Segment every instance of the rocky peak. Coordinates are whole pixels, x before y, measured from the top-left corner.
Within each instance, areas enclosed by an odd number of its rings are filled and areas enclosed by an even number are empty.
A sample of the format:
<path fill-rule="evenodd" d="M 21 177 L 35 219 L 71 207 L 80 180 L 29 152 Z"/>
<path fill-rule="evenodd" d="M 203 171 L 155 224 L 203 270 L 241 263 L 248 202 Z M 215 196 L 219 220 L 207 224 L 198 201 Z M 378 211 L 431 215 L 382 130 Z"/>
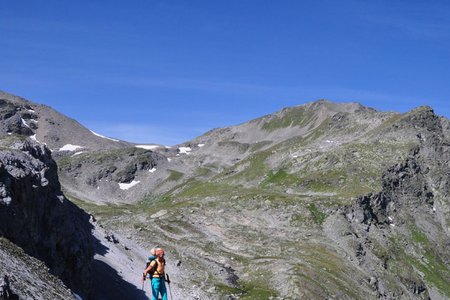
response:
<path fill-rule="evenodd" d="M 8 101 L 18 105 L 30 105 L 33 104 L 29 101 L 23 98 L 0 90 L 0 99 Z"/>
<path fill-rule="evenodd" d="M 86 128 L 78 122 L 58 112 L 47 106 L 34 103 L 24 99 L 4 92 L 0 92 L 0 137 L 11 135 L 31 136 L 36 140 L 47 145 L 52 151 L 56 150 L 53 157 L 68 155 L 76 149 L 84 150 L 119 149 L 132 146 L 129 143 L 122 141 L 102 136 L 93 132 Z"/>
<path fill-rule="evenodd" d="M 28 136 L 33 134 L 33 129 L 37 129 L 36 122 L 36 115 L 32 113 L 31 107 L 27 104 L 22 103 L 19 105 L 9 100 L 3 99 L 0 96 L 0 137 L 9 135 L 13 134 L 24 135 Z"/>
<path fill-rule="evenodd" d="M 296 107 L 303 107 L 307 109 L 319 112 L 323 112 L 325 111 L 337 113 L 349 113 L 370 112 L 374 112 L 377 110 L 362 105 L 362 104 L 355 102 L 345 102 L 339 103 L 330 101 L 326 99 L 319 99 L 319 100 L 302 105 Z"/>

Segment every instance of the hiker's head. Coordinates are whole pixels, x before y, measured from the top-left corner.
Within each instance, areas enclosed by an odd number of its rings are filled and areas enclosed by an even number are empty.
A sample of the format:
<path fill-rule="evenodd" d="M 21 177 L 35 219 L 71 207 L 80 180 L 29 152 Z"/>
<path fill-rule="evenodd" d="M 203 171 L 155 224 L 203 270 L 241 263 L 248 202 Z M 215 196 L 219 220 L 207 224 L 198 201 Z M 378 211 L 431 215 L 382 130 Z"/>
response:
<path fill-rule="evenodd" d="M 162 248 L 159 248 L 155 249 L 155 256 L 160 257 L 162 257 L 160 258 L 164 257 L 165 252 L 164 251 Z"/>

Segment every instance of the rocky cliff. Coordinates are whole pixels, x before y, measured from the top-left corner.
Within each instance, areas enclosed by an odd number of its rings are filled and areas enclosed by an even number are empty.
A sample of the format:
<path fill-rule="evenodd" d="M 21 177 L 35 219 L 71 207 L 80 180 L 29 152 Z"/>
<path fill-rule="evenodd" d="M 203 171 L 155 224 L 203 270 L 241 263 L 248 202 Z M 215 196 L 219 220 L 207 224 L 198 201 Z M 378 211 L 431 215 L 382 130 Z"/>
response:
<path fill-rule="evenodd" d="M 0 153 L 0 235 L 24 249 L 26 253 L 39 259 L 46 263 L 52 274 L 58 276 L 70 287 L 81 294 L 87 295 L 91 288 L 91 264 L 94 253 L 92 244 L 89 220 L 89 215 L 67 200 L 63 194 L 58 180 L 56 163 L 51 157 L 51 153 L 47 147 L 29 139 L 24 141 L 2 140 L 2 149 Z"/>
<path fill-rule="evenodd" d="M 365 283 L 373 289 L 375 297 L 383 299 L 445 299 L 450 296 L 448 285 L 450 281 L 450 273 L 447 267 L 450 262 L 450 256 L 447 250 L 450 246 L 450 204 L 449 200 L 450 192 L 450 144 L 444 129 L 446 122 L 438 118 L 430 108 L 424 107 L 413 111 L 407 121 L 417 130 L 418 145 L 411 150 L 407 158 L 386 170 L 382 178 L 382 188 L 380 192 L 359 197 L 355 204 L 339 210 L 338 214 L 331 215 L 325 222 L 325 231 L 346 253 L 356 267 L 363 270 L 367 275 Z M 397 286 L 393 287 L 393 282 L 398 282 Z"/>

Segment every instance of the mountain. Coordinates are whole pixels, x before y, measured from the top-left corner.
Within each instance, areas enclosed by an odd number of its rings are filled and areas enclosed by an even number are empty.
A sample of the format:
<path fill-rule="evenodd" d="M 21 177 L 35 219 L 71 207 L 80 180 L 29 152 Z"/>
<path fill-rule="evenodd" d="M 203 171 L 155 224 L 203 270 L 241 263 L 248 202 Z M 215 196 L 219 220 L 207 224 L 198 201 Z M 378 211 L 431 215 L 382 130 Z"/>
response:
<path fill-rule="evenodd" d="M 246 299 L 263 299 L 273 296 L 313 299 L 332 298 L 357 299 L 363 298 L 384 299 L 448 299 L 450 294 L 446 284 L 450 278 L 447 249 L 449 242 L 449 211 L 447 178 L 448 170 L 449 120 L 435 115 L 431 107 L 420 107 L 407 113 L 379 112 L 356 103 L 336 103 L 320 100 L 304 105 L 290 108 L 235 126 L 213 130 L 193 140 L 171 148 L 153 149 L 153 153 L 165 156 L 148 171 L 137 168 L 133 181 L 139 183 L 127 190 L 132 197 L 124 205 L 121 198 L 108 193 L 108 201 L 116 204 L 97 206 L 78 203 L 97 215 L 104 226 L 148 245 L 165 245 L 182 267 L 172 270 L 177 276 L 186 295 L 201 291 L 204 299 L 220 299 L 221 295 Z M 61 175 L 76 167 L 78 173 L 96 172 L 86 160 L 90 154 L 66 158 L 60 166 Z M 113 179 L 109 184 L 118 185 Z"/>
<path fill-rule="evenodd" d="M 52 146 L 64 195 L 74 203 L 93 216 L 92 231 L 99 250 L 94 257 L 106 268 L 116 272 L 128 283 L 130 294 L 141 286 L 135 279 L 142 271 L 147 249 L 159 245 L 166 249 L 174 299 L 446 299 L 450 299 L 449 281 L 450 211 L 449 195 L 450 153 L 450 121 L 435 114 L 432 108 L 423 106 L 406 113 L 382 112 L 354 103 L 334 103 L 324 99 L 290 108 L 235 126 L 214 129 L 188 142 L 170 147 L 107 144 L 103 146 L 65 152 L 54 150 L 65 145 Z M 109 300 L 112 294 L 106 286 L 98 286 L 95 294 Z M 25 129 L 18 129 L 3 138 L 34 136 Z M 63 140 L 73 145 L 81 145 L 83 139 Z M 45 120 L 47 114 L 41 113 L 40 118 Z"/>
<path fill-rule="evenodd" d="M 320 147 L 328 147 L 333 143 L 332 138 L 339 138 L 341 143 L 355 138 L 352 131 L 363 130 L 370 131 L 392 115 L 379 113 L 355 103 L 339 105 L 323 100 L 303 106 L 286 109 L 273 115 L 266 116 L 241 125 L 213 130 L 189 142 L 172 147 L 156 147 L 151 150 L 133 149 L 123 149 L 115 151 L 99 151 L 94 154 L 84 153 L 59 160 L 60 172 L 63 184 L 75 196 L 97 202 L 136 202 L 151 191 L 159 194 L 169 190 L 181 182 L 196 178 L 206 179 L 220 174 L 226 169 L 231 168 L 227 172 L 233 172 L 233 167 L 242 168 L 244 162 L 249 162 L 256 156 L 267 155 L 267 150 L 282 147 L 283 152 L 292 145 L 296 146 L 301 138 L 303 143 L 308 143 L 312 150 L 321 143 Z M 310 133 L 321 134 L 328 122 L 342 122 L 341 127 L 354 121 L 357 122 L 345 129 L 350 132 L 341 132 L 336 128 L 327 133 L 329 140 L 316 138 Z M 122 183 L 140 182 L 137 186 L 123 191 Z M 276 160 L 287 158 L 278 154 Z M 284 164 L 280 160 L 273 164 Z M 150 163 L 142 165 L 142 161 Z M 352 115 L 353 111 L 359 114 Z M 251 180 L 244 183 L 250 184 Z M 83 191 L 83 196 L 78 192 Z"/>
<path fill-rule="evenodd" d="M 33 139 L 46 144 L 56 155 L 59 152 L 79 152 L 87 150 L 110 149 L 118 149 L 131 146 L 126 142 L 101 136 L 89 130 L 76 121 L 67 117 L 47 106 L 34 103 L 20 97 L 16 96 L 0 91 L 0 114 L 2 118 L 0 129 L 0 137 L 4 137 L 14 134 L 20 134 L 31 137 Z"/>

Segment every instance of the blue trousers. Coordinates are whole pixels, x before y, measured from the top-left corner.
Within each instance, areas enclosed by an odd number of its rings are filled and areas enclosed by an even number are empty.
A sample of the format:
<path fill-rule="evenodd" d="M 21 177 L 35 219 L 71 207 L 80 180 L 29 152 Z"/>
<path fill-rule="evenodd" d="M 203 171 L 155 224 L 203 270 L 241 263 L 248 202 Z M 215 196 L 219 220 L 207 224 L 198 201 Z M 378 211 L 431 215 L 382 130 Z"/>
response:
<path fill-rule="evenodd" d="M 151 282 L 152 286 L 152 300 L 158 300 L 158 294 L 160 293 L 162 297 L 162 300 L 167 300 L 167 292 L 165 284 L 165 279 L 163 278 L 157 278 L 153 277 Z"/>

